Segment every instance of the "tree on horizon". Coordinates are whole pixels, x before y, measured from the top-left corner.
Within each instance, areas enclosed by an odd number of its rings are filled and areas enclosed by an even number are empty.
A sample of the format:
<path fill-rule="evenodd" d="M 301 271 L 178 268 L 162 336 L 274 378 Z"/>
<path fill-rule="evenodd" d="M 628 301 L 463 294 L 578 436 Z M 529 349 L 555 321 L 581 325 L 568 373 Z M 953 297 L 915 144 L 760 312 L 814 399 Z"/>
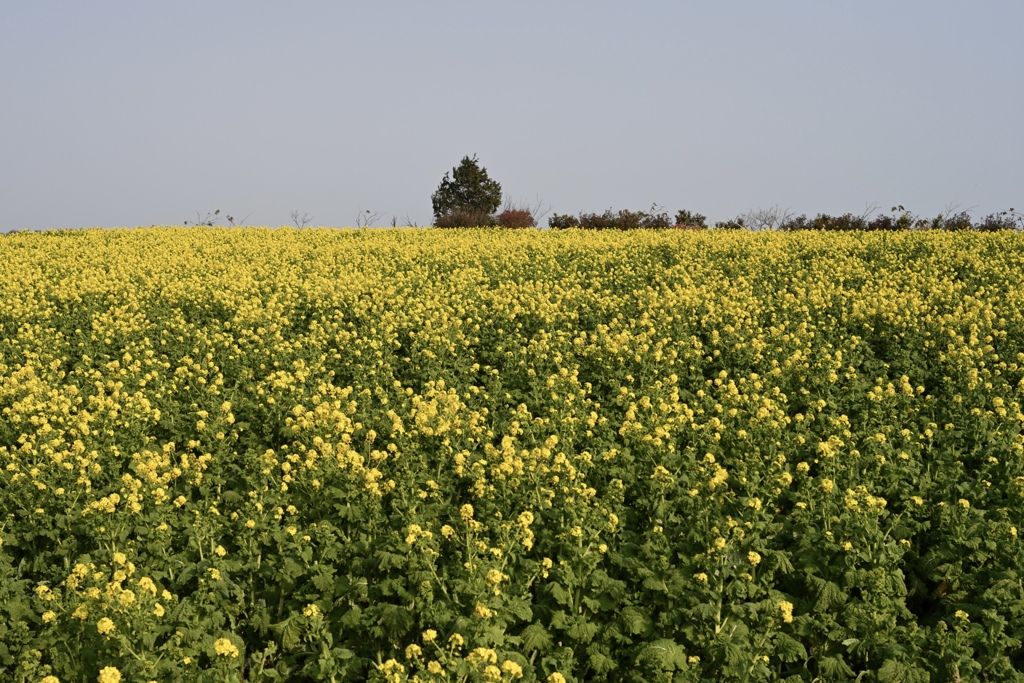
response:
<path fill-rule="evenodd" d="M 489 177 L 486 168 L 480 166 L 476 154 L 472 158 L 466 155 L 457 167 L 453 168 L 450 175 L 446 172 L 437 190 L 432 196 L 432 201 L 435 223 L 439 222 L 444 216 L 457 212 L 463 212 L 489 216 L 497 210 L 501 203 L 502 193 L 500 184 Z"/>

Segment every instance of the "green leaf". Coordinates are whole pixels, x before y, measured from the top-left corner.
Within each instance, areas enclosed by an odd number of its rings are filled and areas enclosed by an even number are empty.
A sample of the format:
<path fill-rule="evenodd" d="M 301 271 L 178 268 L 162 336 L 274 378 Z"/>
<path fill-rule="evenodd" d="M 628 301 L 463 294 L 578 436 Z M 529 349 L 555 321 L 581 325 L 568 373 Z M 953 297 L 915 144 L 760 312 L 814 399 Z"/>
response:
<path fill-rule="evenodd" d="M 701 603 L 694 608 L 695 615 L 704 619 L 714 619 L 718 613 L 718 606 L 708 603 Z"/>
<path fill-rule="evenodd" d="M 783 662 L 792 662 L 807 658 L 806 650 L 800 642 L 785 633 L 779 633 L 776 639 L 776 653 Z"/>
<path fill-rule="evenodd" d="M 571 626 L 571 622 L 570 618 L 564 610 L 557 610 L 552 616 L 550 623 L 551 628 L 562 631 L 566 630 Z"/>
<path fill-rule="evenodd" d="M 403 607 L 395 605 L 386 605 L 381 612 L 377 622 L 384 634 L 388 637 L 396 640 L 401 638 L 412 628 L 414 621 L 413 617 L 409 611 Z"/>
<path fill-rule="evenodd" d="M 826 676 L 830 678 L 850 678 L 854 676 L 852 669 L 845 663 L 841 657 L 824 657 L 818 660 L 821 671 Z"/>
<path fill-rule="evenodd" d="M 291 582 L 304 573 L 304 568 L 290 557 L 285 557 L 282 562 L 282 566 L 278 572 L 278 581 L 285 582 Z"/>
<path fill-rule="evenodd" d="M 296 624 L 294 619 L 288 618 L 272 626 L 272 629 L 280 636 L 282 651 L 289 651 L 293 650 L 299 646 L 301 642 L 301 628 Z"/>
<path fill-rule="evenodd" d="M 379 563 L 379 569 L 383 571 L 393 568 L 399 568 L 404 567 L 407 562 L 407 558 L 403 555 L 393 553 L 381 550 L 377 552 L 376 556 Z"/>
<path fill-rule="evenodd" d="M 889 659 L 884 662 L 877 672 L 877 678 L 880 683 L 894 683 L 902 677 L 905 668 L 893 660 Z"/>
<path fill-rule="evenodd" d="M 534 623 L 526 627 L 520 635 L 524 648 L 527 652 L 547 650 L 551 645 L 552 639 L 548 631 L 540 624 Z"/>
<path fill-rule="evenodd" d="M 327 567 L 322 567 L 312 576 L 312 581 L 315 587 L 321 591 L 326 591 L 334 585 L 334 572 L 333 568 Z"/>
<path fill-rule="evenodd" d="M 840 587 L 833 582 L 829 582 L 824 583 L 820 591 L 815 608 L 818 611 L 826 612 L 830 610 L 834 607 L 845 603 L 846 599 Z"/>
<path fill-rule="evenodd" d="M 746 649 L 734 642 L 727 642 L 724 646 L 724 659 L 728 665 L 733 666 L 746 659 L 747 655 Z"/>
<path fill-rule="evenodd" d="M 599 646 L 592 644 L 587 650 L 589 656 L 588 661 L 591 668 L 596 674 L 604 674 L 616 668 L 616 662 Z"/>
<path fill-rule="evenodd" d="M 662 579 L 654 577 L 649 577 L 644 579 L 642 586 L 649 590 L 660 592 L 665 592 L 668 588 L 666 584 Z"/>
<path fill-rule="evenodd" d="M 598 626 L 588 621 L 581 615 L 577 615 L 567 632 L 569 636 L 580 642 L 585 643 L 590 642 L 599 630 Z"/>
<path fill-rule="evenodd" d="M 643 611 L 635 607 L 626 607 L 621 612 L 620 617 L 627 633 L 634 635 L 642 633 L 647 629 L 648 619 Z"/>
<path fill-rule="evenodd" d="M 496 647 L 503 647 L 505 643 L 506 635 L 504 627 L 495 625 L 484 629 L 485 642 Z"/>
<path fill-rule="evenodd" d="M 661 639 L 649 644 L 643 649 L 638 657 L 638 661 L 657 670 L 664 671 L 672 671 L 676 669 L 684 669 L 686 665 L 686 651 L 671 639 Z"/>
<path fill-rule="evenodd" d="M 570 594 L 557 582 L 549 582 L 547 585 L 548 591 L 554 600 L 560 604 L 566 606 L 570 606 L 572 601 Z"/>
<path fill-rule="evenodd" d="M 505 610 L 521 621 L 531 621 L 533 617 L 533 612 L 530 605 L 526 600 L 518 599 L 510 599 L 505 606 Z"/>

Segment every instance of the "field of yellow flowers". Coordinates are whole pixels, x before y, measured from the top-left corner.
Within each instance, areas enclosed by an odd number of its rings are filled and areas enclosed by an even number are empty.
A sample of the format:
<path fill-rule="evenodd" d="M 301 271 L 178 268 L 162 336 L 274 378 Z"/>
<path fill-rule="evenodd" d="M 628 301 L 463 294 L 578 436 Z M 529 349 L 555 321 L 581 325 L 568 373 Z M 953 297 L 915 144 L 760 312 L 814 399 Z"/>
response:
<path fill-rule="evenodd" d="M 1016 233 L 797 233 L 208 229 L 157 228 L 0 236 L 0 679 L 20 683 L 226 681 L 831 681 L 1023 680 L 1024 667 L 1024 497 L 1024 236 Z"/>

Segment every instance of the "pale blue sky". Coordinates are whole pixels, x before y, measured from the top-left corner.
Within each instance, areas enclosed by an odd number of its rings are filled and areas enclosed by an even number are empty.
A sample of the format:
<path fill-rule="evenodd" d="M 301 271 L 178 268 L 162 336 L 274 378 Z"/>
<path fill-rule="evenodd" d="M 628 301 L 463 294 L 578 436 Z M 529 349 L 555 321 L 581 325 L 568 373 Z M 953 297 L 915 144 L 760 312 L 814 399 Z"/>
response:
<path fill-rule="evenodd" d="M 545 2 L 189 2 L 5 2 L 0 27 L 0 229 L 176 224 L 217 208 L 257 225 L 286 225 L 293 208 L 310 212 L 316 225 L 350 226 L 363 208 L 423 224 L 431 220 L 430 197 L 446 171 L 473 152 L 513 199 L 542 199 L 561 213 L 651 206 L 699 211 L 716 220 L 776 204 L 805 214 L 861 212 L 867 204 L 902 205 L 929 216 L 954 203 L 978 216 L 1024 204 L 1024 1 L 957 2 L 896 0 Z"/>

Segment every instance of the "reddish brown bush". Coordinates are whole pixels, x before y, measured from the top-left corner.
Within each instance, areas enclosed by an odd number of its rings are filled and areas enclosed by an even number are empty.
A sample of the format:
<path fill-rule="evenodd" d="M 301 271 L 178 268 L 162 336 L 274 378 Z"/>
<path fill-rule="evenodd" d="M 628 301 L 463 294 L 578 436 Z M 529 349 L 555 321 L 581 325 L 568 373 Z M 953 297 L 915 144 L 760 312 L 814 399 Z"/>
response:
<path fill-rule="evenodd" d="M 529 211 L 522 209 L 513 209 L 504 210 L 495 217 L 497 225 L 504 228 L 517 229 L 533 227 L 537 224 L 534 217 Z"/>

